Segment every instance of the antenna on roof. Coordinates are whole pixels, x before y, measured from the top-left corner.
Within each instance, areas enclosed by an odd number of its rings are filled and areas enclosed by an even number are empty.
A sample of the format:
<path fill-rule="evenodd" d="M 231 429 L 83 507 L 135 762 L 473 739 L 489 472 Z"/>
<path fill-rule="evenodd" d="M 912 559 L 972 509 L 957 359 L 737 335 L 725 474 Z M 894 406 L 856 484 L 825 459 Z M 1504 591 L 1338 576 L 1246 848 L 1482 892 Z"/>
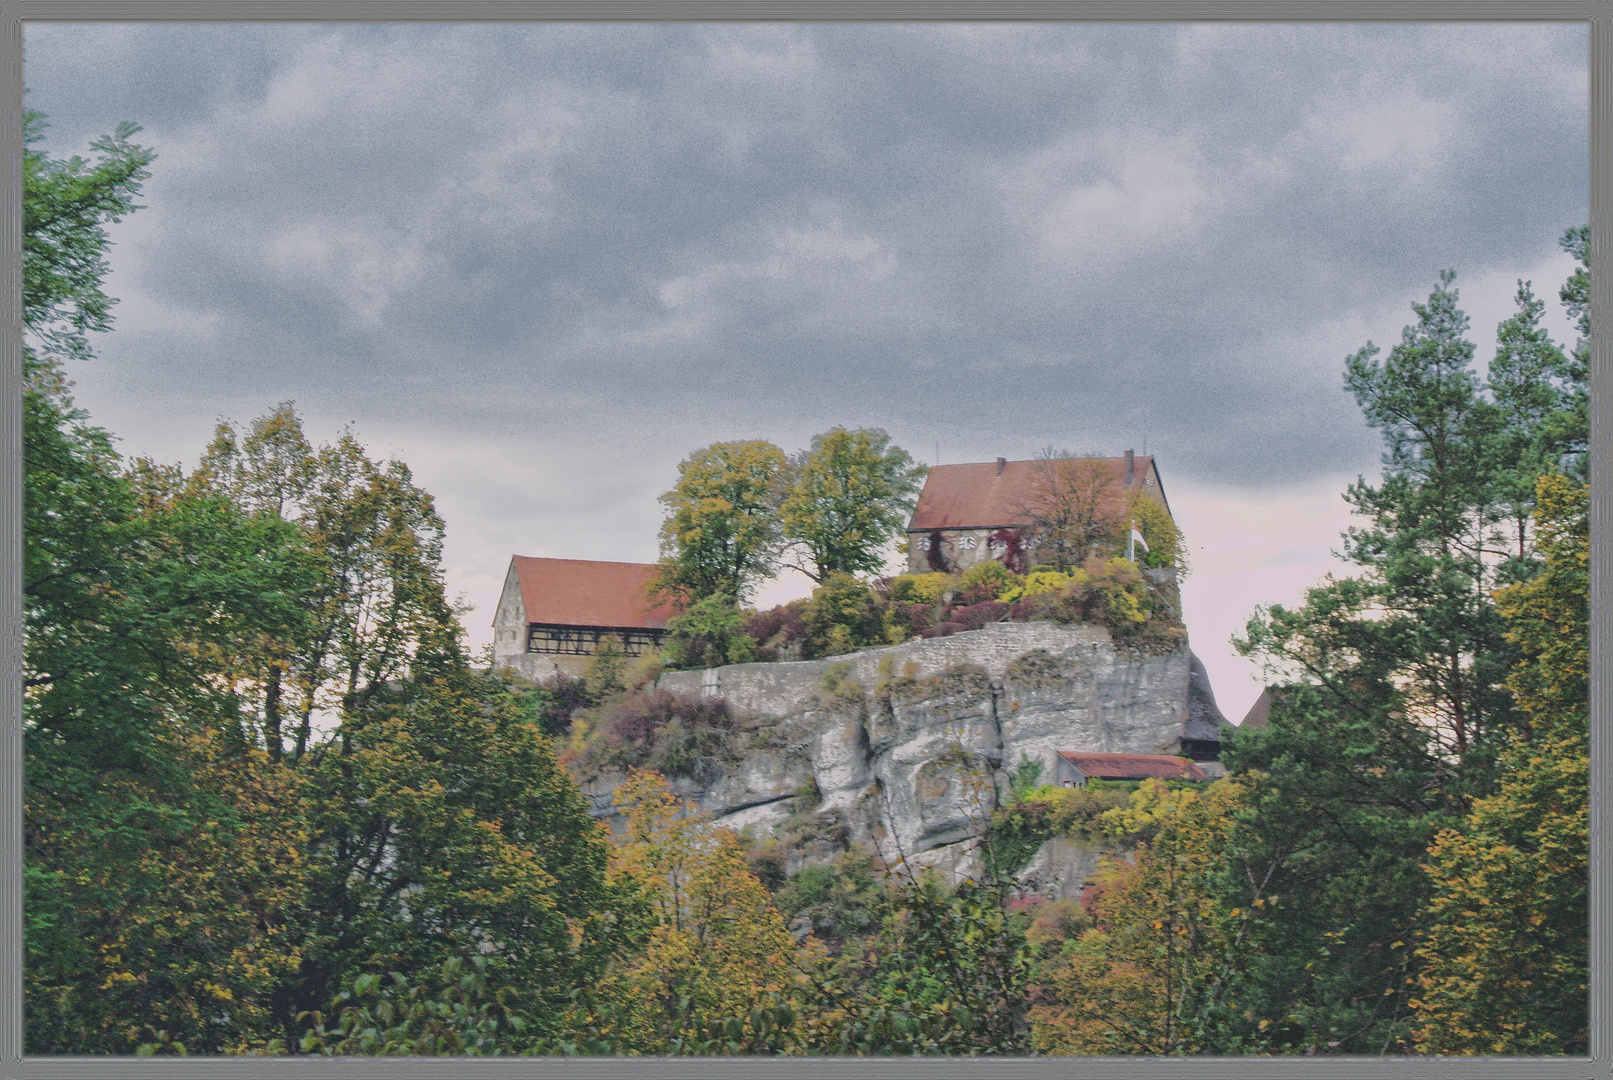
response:
<path fill-rule="evenodd" d="M 936 443 L 935 454 L 935 459 L 934 464 L 939 465 L 940 464 L 939 455 L 939 442 L 937 439 Z"/>

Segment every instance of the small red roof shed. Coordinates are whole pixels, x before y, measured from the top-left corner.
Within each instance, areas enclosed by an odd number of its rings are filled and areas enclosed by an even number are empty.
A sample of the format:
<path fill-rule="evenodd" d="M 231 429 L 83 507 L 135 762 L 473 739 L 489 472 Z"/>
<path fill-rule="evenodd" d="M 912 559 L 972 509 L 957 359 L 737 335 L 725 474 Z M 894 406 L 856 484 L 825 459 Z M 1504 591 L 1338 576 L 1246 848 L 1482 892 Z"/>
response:
<path fill-rule="evenodd" d="M 1171 755 L 1146 754 L 1059 752 L 1057 783 L 1061 786 L 1079 786 L 1089 779 L 1114 780 L 1139 780 L 1147 778 L 1195 781 L 1207 780 L 1208 776 L 1197 764 L 1184 758 Z"/>

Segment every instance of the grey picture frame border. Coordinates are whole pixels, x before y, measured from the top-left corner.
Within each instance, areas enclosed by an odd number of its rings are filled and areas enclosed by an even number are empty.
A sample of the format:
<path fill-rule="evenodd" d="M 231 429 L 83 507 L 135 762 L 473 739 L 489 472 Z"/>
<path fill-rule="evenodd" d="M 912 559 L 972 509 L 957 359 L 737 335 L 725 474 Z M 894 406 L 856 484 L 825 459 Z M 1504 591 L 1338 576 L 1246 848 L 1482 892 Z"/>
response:
<path fill-rule="evenodd" d="M 174 0 L 0 0 L 0 364 L 0 1075 L 17 1080 L 110 1077 L 641 1077 L 970 1077 L 1259 1078 L 1545 1078 L 1613 1080 L 1613 965 L 1609 961 L 1613 859 L 1606 815 L 1613 746 L 1606 734 L 1610 700 L 1608 596 L 1613 563 L 1608 547 L 1610 419 L 1608 325 L 1613 306 L 1606 256 L 1612 228 L 1613 0 L 871 0 Z M 1591 432 L 1593 491 L 1591 506 L 1591 1041 L 1589 1058 L 1396 1058 L 632 1059 L 557 1059 L 25 1058 L 22 1045 L 22 573 L 21 276 L 22 47 L 24 24 L 44 21 L 457 22 L 482 21 L 995 21 L 1570 22 L 1589 26 L 1589 211 L 1592 271 Z"/>

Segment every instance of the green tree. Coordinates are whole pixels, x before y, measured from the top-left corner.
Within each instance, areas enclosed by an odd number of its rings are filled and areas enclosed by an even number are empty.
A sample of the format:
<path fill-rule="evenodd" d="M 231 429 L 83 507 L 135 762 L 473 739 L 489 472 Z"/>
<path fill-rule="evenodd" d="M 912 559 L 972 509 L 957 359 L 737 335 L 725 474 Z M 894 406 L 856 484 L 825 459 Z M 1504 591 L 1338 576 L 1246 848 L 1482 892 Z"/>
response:
<path fill-rule="evenodd" d="M 100 288 L 108 268 L 104 257 L 108 244 L 104 226 L 139 208 L 134 202 L 154 153 L 129 141 L 141 128 L 131 123 L 120 123 L 113 134 L 91 144 L 100 155 L 93 165 L 79 158 L 53 159 L 35 145 L 43 140 L 45 121 L 41 114 L 25 109 L 23 168 L 24 200 L 23 285 L 23 316 L 26 333 L 38 350 L 25 351 L 25 372 L 37 378 L 55 357 L 87 358 L 90 350 L 86 334 L 110 329 L 112 300 Z"/>
<path fill-rule="evenodd" d="M 836 571 L 830 574 L 815 588 L 802 613 L 802 619 L 806 632 L 804 658 L 814 658 L 843 654 L 860 648 L 888 643 L 886 625 L 874 591 L 865 583 L 848 574 Z"/>
<path fill-rule="evenodd" d="M 1346 385 L 1385 442 L 1383 482 L 1351 484 L 1345 496 L 1367 523 L 1347 531 L 1344 554 L 1360 568 L 1357 577 L 1323 581 L 1296 610 L 1274 605 L 1251 619 L 1239 649 L 1266 659 L 1272 678 L 1293 683 L 1278 695 L 1267 730 L 1242 733 L 1224 757 L 1233 770 L 1261 774 L 1229 847 L 1226 896 L 1234 904 L 1252 876 L 1266 877 L 1283 902 L 1254 932 L 1257 953 L 1238 992 L 1276 1049 L 1375 1054 L 1409 1046 L 1414 1020 L 1407 1001 L 1418 970 L 1412 950 L 1431 889 L 1421 866 L 1433 836 L 1495 787 L 1497 755 L 1524 724 L 1503 681 L 1518 655 L 1490 594 L 1503 581 L 1495 525 L 1513 511 L 1494 477 L 1507 462 L 1506 405 L 1489 401 L 1471 368 L 1472 348 L 1448 271 L 1383 362 L 1370 343 L 1346 361 Z M 1515 560 L 1508 576 L 1527 576 Z M 1256 1038 L 1251 1030 L 1227 1038 Z M 1526 543 L 1524 563 L 1536 557 Z"/>
<path fill-rule="evenodd" d="M 1237 782 L 1223 779 L 1202 793 L 1149 780 L 1131 794 L 1128 804 L 1103 814 L 1104 827 L 1111 836 L 1145 835 L 1130 858 L 1112 855 L 1103 860 L 1096 879 L 1101 891 L 1092 908 L 1096 923 L 1045 973 L 1051 1000 L 1035 1009 L 1035 1045 L 1045 1053 L 1178 1055 L 1209 1049 L 1246 927 L 1245 908 L 1227 908 L 1216 887 L 1224 849 L 1243 790 Z M 1269 902 L 1258 894 L 1250 900 L 1251 913 Z"/>
<path fill-rule="evenodd" d="M 764 441 L 716 443 L 692 454 L 680 463 L 678 484 L 659 498 L 668 511 L 660 533 L 661 553 L 657 586 L 661 591 L 693 601 L 720 594 L 743 600 L 757 581 L 774 572 L 782 528 L 777 509 L 788 462 L 782 450 Z"/>
<path fill-rule="evenodd" d="M 519 694 L 493 675 L 445 666 L 433 674 L 385 687 L 344 712 L 339 729 L 307 755 L 301 766 L 307 777 L 310 889 L 298 928 L 304 962 L 279 992 L 282 1039 L 291 1047 L 303 1033 L 297 1014 L 321 1008 L 360 975 L 398 973 L 411 985 L 429 981 L 444 962 L 458 957 L 483 956 L 493 984 L 513 988 L 537 1038 L 551 1033 L 572 990 L 595 976 L 622 939 L 630 897 L 605 883 L 607 841 Z"/>
<path fill-rule="evenodd" d="M 902 535 L 927 470 L 900 447 L 893 446 L 884 430 L 835 428 L 813 437 L 811 448 L 793 462 L 792 475 L 781 505 L 782 535 L 805 550 L 811 565 L 799 568 L 816 582 L 823 583 L 831 573 L 852 574 L 877 571 L 883 567 L 882 547 L 890 540 Z"/>
<path fill-rule="evenodd" d="M 698 601 L 668 621 L 662 656 L 664 664 L 671 669 L 707 668 L 754 661 L 759 657 L 756 642 L 746 634 L 744 617 L 731 596 L 715 594 Z"/>
<path fill-rule="evenodd" d="M 288 528 L 240 514 L 225 499 L 176 497 L 171 472 L 138 463 L 126 474 L 108 436 L 71 403 L 65 361 L 89 359 L 88 332 L 109 330 L 112 300 L 101 291 L 107 241 L 103 225 L 130 211 L 151 153 L 128 142 L 132 124 L 96 144 L 100 162 L 54 161 L 34 147 L 43 125 L 30 113 L 24 164 L 24 499 L 25 1039 L 30 1053 L 127 1053 L 148 1040 L 201 1052 L 251 1048 L 271 1030 L 272 998 L 279 979 L 299 961 L 286 921 L 299 904 L 303 870 L 296 786 L 255 749 L 254 716 L 233 685 L 231 659 L 246 642 L 298 618 L 295 592 L 307 579 Z"/>
<path fill-rule="evenodd" d="M 1435 832 L 1453 821 L 1441 793 L 1442 766 L 1426 730 L 1405 722 L 1401 703 L 1364 692 L 1347 707 L 1325 688 L 1299 685 L 1277 691 L 1266 728 L 1240 732 L 1222 757 L 1231 773 L 1246 781 L 1247 796 L 1227 841 L 1218 889 L 1225 907 L 1248 910 L 1257 898 L 1268 903 L 1249 928 L 1247 963 L 1230 989 L 1238 1009 L 1208 1044 L 1217 1053 L 1264 1045 L 1277 1052 L 1382 1055 L 1407 1048 L 1413 1020 L 1409 1008 L 1415 934 L 1430 891 L 1421 864 Z"/>
<path fill-rule="evenodd" d="M 1588 224 L 1567 229 L 1558 242 L 1564 251 L 1574 256 L 1579 264 L 1559 291 L 1559 298 L 1575 322 L 1579 337 L 1563 371 L 1566 394 L 1565 406 L 1552 422 L 1550 433 L 1563 457 L 1561 462 L 1564 473 L 1585 483 L 1588 477 L 1590 326 L 1590 236 Z"/>
<path fill-rule="evenodd" d="M 172 770 L 158 775 L 130 769 L 86 769 L 66 753 L 32 757 L 26 803 L 26 1039 L 30 1053 L 130 1053 L 149 1043 L 198 1053 L 260 1050 L 275 1033 L 273 1010 L 276 988 L 297 969 L 301 956 L 289 923 L 300 909 L 306 878 L 305 831 L 295 778 L 275 767 L 261 750 L 244 750 L 225 736 L 168 730 L 151 737 L 150 748 L 168 758 Z"/>
<path fill-rule="evenodd" d="M 519 998 L 513 986 L 490 986 L 488 959 L 476 954 L 467 966 L 459 957 L 446 960 L 425 982 L 413 981 L 394 971 L 385 978 L 374 974 L 360 975 L 333 999 L 328 1010 L 309 1012 L 310 1029 L 297 1045 L 301 1052 L 336 1056 L 497 1056 L 531 1051 L 544 1044 L 530 1036 L 531 1022 L 513 1003 Z"/>
<path fill-rule="evenodd" d="M 1503 427 L 1495 447 L 1497 457 L 1494 481 L 1499 488 L 1498 511 L 1505 528 L 1496 545 L 1500 552 L 1524 562 L 1529 554 L 1527 530 L 1538 476 L 1559 466 L 1565 451 L 1561 432 L 1573 407 L 1573 388 L 1568 360 L 1540 324 L 1545 304 L 1533 295 L 1529 283 L 1519 281 L 1516 295 L 1517 313 L 1498 326 L 1496 354 L 1489 365 L 1488 388 L 1502 415 Z"/>
<path fill-rule="evenodd" d="M 1418 1048 L 1428 1052 L 1522 1055 L 1586 1053 L 1588 1045 L 1589 874 L 1588 705 L 1588 489 L 1559 474 L 1545 474 L 1538 481 L 1536 515 L 1546 567 L 1537 577 L 1499 592 L 1500 610 L 1524 655 L 1508 681 L 1530 724 L 1502 756 L 1500 790 L 1474 804 L 1471 812 L 1453 827 L 1440 832 L 1429 847 L 1427 869 L 1433 883 L 1426 933 L 1416 954 L 1427 963 L 1418 980 Z"/>
<path fill-rule="evenodd" d="M 837 960 L 805 965 L 812 997 L 799 1008 L 802 1019 L 794 1038 L 808 1053 L 883 1054 L 1016 1055 L 1030 1051 L 1029 956 L 1023 921 L 1007 912 L 1009 888 L 1003 880 L 966 881 L 949 890 L 932 875 L 888 877 L 876 909 L 880 916 L 880 931 L 854 946 L 848 943 Z"/>
<path fill-rule="evenodd" d="M 1434 752 L 1447 756 L 1445 790 L 1458 801 L 1484 789 L 1498 747 L 1517 718 L 1502 682 L 1515 657 L 1489 594 L 1498 583 L 1490 532 L 1499 510 L 1492 480 L 1501 411 L 1483 398 L 1471 365 L 1473 346 L 1463 336 L 1468 325 L 1446 271 L 1426 304 L 1412 305 L 1419 318 L 1381 364 L 1371 343 L 1346 360 L 1346 381 L 1370 425 L 1383 431 L 1386 446 L 1382 484 L 1359 480 L 1347 489 L 1346 499 L 1369 524 L 1347 530 L 1343 554 L 1362 571 L 1354 578 L 1330 581 L 1308 592 L 1305 606 L 1294 611 L 1276 605 L 1251 619 L 1242 649 L 1327 688 L 1344 705 L 1363 697 L 1363 687 L 1393 687 L 1407 722 L 1435 735 Z"/>
<path fill-rule="evenodd" d="M 251 424 L 244 440 L 225 422 L 186 485 L 192 490 L 228 498 L 243 512 L 294 525 L 314 573 L 300 597 L 306 616 L 294 633 L 264 641 L 255 672 L 242 674 L 261 694 L 268 751 L 301 759 L 314 744 L 316 715 L 340 716 L 426 663 L 462 664 L 457 621 L 443 591 L 440 563 L 444 527 L 430 495 L 416 486 L 406 465 L 399 461 L 374 462 L 350 431 L 315 451 L 304 435 L 292 404 L 286 402 Z"/>
<path fill-rule="evenodd" d="M 26 167 L 28 374 L 24 400 L 26 1037 L 30 1053 L 229 1052 L 298 1044 L 299 1014 L 366 973 L 396 970 L 420 985 L 454 957 L 475 955 L 531 1002 L 547 1026 L 616 945 L 629 898 L 605 885 L 606 841 L 517 693 L 467 664 L 440 578 L 441 521 L 402 463 L 372 463 L 351 434 L 315 452 L 287 404 L 238 437 L 226 424 L 194 474 L 140 459 L 127 468 L 69 397 L 64 361 L 89 356 L 86 333 L 109 327 L 102 224 L 129 210 L 150 153 L 128 143 L 129 127 L 101 143 L 102 163 L 54 162 L 30 147 Z"/>
<path fill-rule="evenodd" d="M 573 783 L 559 768 L 531 705 L 502 680 L 470 669 L 455 614 L 445 597 L 440 564 L 444 528 L 429 494 L 418 488 L 402 461 L 374 462 L 351 432 L 315 449 L 288 402 L 251 424 L 243 438 L 223 423 L 186 490 L 235 502 L 240 512 L 293 530 L 314 576 L 300 589 L 303 622 L 260 639 L 238 664 L 237 691 L 261 717 L 266 751 L 299 774 L 305 806 L 308 886 L 293 930 L 302 963 L 276 987 L 277 1037 L 294 1051 L 303 1032 L 297 1015 L 321 1009 L 362 975 L 396 973 L 415 987 L 456 956 L 482 955 L 490 978 L 519 992 L 535 1019 L 534 1038 L 550 1030 L 571 989 L 597 971 L 613 946 L 620 897 L 605 885 L 605 843 Z"/>

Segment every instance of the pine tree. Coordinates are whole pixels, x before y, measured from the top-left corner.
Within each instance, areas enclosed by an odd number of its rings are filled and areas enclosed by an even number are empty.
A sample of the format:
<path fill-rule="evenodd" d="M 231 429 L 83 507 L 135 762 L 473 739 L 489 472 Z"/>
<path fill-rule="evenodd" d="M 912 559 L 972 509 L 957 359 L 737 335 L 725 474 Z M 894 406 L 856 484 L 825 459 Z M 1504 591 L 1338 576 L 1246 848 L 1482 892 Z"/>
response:
<path fill-rule="evenodd" d="M 1370 343 L 1346 361 L 1346 385 L 1385 442 L 1381 483 L 1352 483 L 1345 496 L 1365 522 L 1345 535 L 1344 554 L 1358 567 L 1355 577 L 1324 580 L 1295 610 L 1275 605 L 1251 618 L 1241 650 L 1264 658 L 1279 688 L 1267 730 L 1242 733 L 1226 756 L 1230 768 L 1256 776 L 1248 811 L 1231 837 L 1224 886 L 1230 903 L 1247 891 L 1251 874 L 1266 874 L 1283 903 L 1254 930 L 1256 956 L 1238 988 L 1239 999 L 1278 1049 L 1374 1054 L 1410 1048 L 1416 1020 L 1409 1003 L 1422 962 L 1413 950 L 1433 889 L 1421 867 L 1433 838 L 1498 789 L 1502 752 L 1530 728 L 1506 682 L 1520 652 L 1492 596 L 1495 588 L 1531 577 L 1541 567 L 1533 536 L 1517 529 L 1517 515 L 1532 509 L 1520 479 L 1567 445 L 1556 439 L 1581 385 L 1539 327 L 1540 305 L 1520 286 L 1518 314 L 1500 326 L 1498 358 L 1487 387 L 1474 372 L 1467 325 L 1448 271 L 1386 358 Z"/>

